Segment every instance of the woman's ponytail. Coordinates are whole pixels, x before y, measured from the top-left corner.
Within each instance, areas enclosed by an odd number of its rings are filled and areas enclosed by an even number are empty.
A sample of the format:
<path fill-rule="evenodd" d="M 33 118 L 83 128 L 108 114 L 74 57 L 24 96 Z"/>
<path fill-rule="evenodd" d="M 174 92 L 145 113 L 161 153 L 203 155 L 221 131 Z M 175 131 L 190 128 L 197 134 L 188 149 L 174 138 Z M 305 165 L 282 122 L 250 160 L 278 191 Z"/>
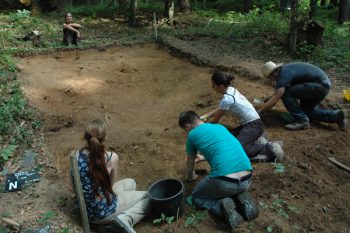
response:
<path fill-rule="evenodd" d="M 105 124 L 101 121 L 95 119 L 88 127 L 85 133 L 84 137 L 87 142 L 89 153 L 89 175 L 91 176 L 93 183 L 93 192 L 95 196 L 97 196 L 101 187 L 103 192 L 109 204 L 111 201 L 110 194 L 113 193 L 110 176 L 106 166 L 106 162 L 105 155 L 106 154 L 105 147 L 103 143 L 106 135 L 106 129 Z"/>
<path fill-rule="evenodd" d="M 231 74 L 226 74 L 223 72 L 219 70 L 215 70 L 213 73 L 211 78 L 212 82 L 216 84 L 217 85 L 222 85 L 226 87 L 227 87 L 232 83 L 230 82 L 236 78 Z"/>

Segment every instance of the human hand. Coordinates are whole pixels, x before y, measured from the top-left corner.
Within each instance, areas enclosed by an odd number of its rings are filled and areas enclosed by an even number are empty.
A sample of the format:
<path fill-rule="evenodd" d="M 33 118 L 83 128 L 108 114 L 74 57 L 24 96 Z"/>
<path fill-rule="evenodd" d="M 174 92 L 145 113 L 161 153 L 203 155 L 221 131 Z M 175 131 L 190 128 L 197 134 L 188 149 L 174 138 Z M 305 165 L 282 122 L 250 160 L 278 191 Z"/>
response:
<path fill-rule="evenodd" d="M 204 121 L 205 123 L 208 119 L 207 115 L 204 115 L 200 117 L 200 120 Z"/>

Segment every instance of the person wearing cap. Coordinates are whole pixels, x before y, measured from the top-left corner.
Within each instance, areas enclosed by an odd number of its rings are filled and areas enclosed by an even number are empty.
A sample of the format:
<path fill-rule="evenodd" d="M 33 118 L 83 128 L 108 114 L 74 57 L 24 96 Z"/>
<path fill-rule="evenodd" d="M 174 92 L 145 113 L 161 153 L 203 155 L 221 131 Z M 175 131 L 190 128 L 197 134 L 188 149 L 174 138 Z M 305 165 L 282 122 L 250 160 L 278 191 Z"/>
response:
<path fill-rule="evenodd" d="M 325 72 L 318 67 L 309 63 L 299 62 L 284 64 L 276 64 L 270 60 L 262 66 L 261 71 L 264 77 L 275 82 L 275 89 L 272 96 L 260 108 L 257 112 L 261 115 L 271 109 L 281 98 L 286 108 L 296 120 L 294 122 L 286 125 L 285 128 L 291 130 L 296 130 L 309 129 L 310 125 L 309 121 L 312 120 L 329 123 L 337 123 L 341 130 L 346 130 L 348 126 L 348 122 L 346 116 L 346 111 L 340 110 L 320 109 L 318 105 L 327 95 L 331 87 L 331 83 Z"/>
<path fill-rule="evenodd" d="M 237 139 L 223 126 L 219 124 L 204 123 L 194 111 L 181 112 L 179 119 L 179 126 L 187 133 L 186 152 L 187 150 L 186 173 L 186 181 L 195 181 L 199 177 L 194 171 L 194 165 L 197 153 L 200 152 L 208 162 L 211 170 L 209 175 L 200 180 L 194 188 L 192 194 L 192 202 L 197 209 L 205 209 L 216 216 L 224 218 L 230 229 L 235 229 L 244 219 L 249 221 L 257 217 L 259 212 L 258 207 L 251 199 L 247 191 L 250 187 L 252 175 L 252 166 L 243 148 Z"/>

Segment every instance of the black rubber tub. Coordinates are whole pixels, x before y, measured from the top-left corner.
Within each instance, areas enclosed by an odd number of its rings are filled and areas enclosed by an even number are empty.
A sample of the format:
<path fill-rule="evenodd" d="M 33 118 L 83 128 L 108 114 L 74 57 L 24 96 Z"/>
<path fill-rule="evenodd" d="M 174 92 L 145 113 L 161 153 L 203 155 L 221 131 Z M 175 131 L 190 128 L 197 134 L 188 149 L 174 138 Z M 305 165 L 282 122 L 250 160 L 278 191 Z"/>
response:
<path fill-rule="evenodd" d="M 151 200 L 152 212 L 154 219 L 160 218 L 161 214 L 165 214 L 166 217 L 174 216 L 176 220 L 183 215 L 184 207 L 184 193 L 185 189 L 184 184 L 180 181 L 176 179 L 165 179 L 154 182 L 148 189 L 148 194 Z"/>

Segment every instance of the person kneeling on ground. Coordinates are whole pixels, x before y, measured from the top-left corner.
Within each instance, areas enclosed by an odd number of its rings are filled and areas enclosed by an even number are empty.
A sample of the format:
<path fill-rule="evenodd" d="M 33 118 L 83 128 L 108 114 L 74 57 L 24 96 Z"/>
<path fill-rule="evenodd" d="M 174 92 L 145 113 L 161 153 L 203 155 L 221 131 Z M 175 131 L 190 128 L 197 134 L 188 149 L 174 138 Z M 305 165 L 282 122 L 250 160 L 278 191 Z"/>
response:
<path fill-rule="evenodd" d="M 81 27 L 81 25 L 76 23 L 73 23 L 73 19 L 71 13 L 66 13 L 65 16 L 65 23 L 63 23 L 63 44 L 65 45 L 69 45 L 69 43 L 76 45 L 79 43 L 80 39 L 80 34 L 79 30 Z"/>
<path fill-rule="evenodd" d="M 88 126 L 85 131 L 84 138 L 87 142 L 87 146 L 77 151 L 75 155 L 77 158 L 82 187 L 88 215 L 89 221 L 94 224 L 106 224 L 112 232 L 130 233 L 134 233 L 133 225 L 137 223 L 149 213 L 150 209 L 150 201 L 146 191 L 136 191 L 136 184 L 134 180 L 130 178 L 117 181 L 118 175 L 118 168 L 119 158 L 116 153 L 106 151 L 103 143 L 106 136 L 106 124 L 99 120 L 94 120 Z"/>
<path fill-rule="evenodd" d="M 347 130 L 348 124 L 346 113 L 344 110 L 332 110 L 322 109 L 318 107 L 319 103 L 327 96 L 331 86 L 331 82 L 325 72 L 318 67 L 308 63 L 300 62 L 285 64 L 280 64 L 276 65 L 273 61 L 269 61 L 262 66 L 261 71 L 264 77 L 268 79 L 276 82 L 274 92 L 268 101 L 264 103 L 258 111 L 260 115 L 271 109 L 281 98 L 284 104 L 284 105 L 294 118 L 294 122 L 286 125 L 285 128 L 291 130 L 296 130 L 309 129 L 310 127 L 309 121 L 313 120 L 330 123 L 337 123 L 341 130 Z"/>
<path fill-rule="evenodd" d="M 211 170 L 209 176 L 204 177 L 194 188 L 192 195 L 192 201 L 196 208 L 201 209 L 205 209 L 216 216 L 224 218 L 230 229 L 235 229 L 243 222 L 243 218 L 248 221 L 257 217 L 259 212 L 258 207 L 251 199 L 247 191 L 251 183 L 252 171 L 252 166 L 247 156 L 238 140 L 223 126 L 219 124 L 204 123 L 195 112 L 191 111 L 181 112 L 179 119 L 179 126 L 186 131 L 188 135 L 186 145 L 187 156 L 186 169 L 186 181 L 195 181 L 198 177 L 194 171 L 194 165 L 197 153 L 200 152 L 208 162 Z"/>
<path fill-rule="evenodd" d="M 264 124 L 252 104 L 235 88 L 231 84 L 234 77 L 226 74 L 220 71 L 214 71 L 211 78 L 213 90 L 223 95 L 222 99 L 218 108 L 202 116 L 201 119 L 207 122 L 216 123 L 220 120 L 225 113 L 228 113 L 239 120 L 239 127 L 235 128 L 232 133 L 234 134 L 243 147 L 249 158 L 253 162 L 269 162 L 277 160 L 280 163 L 284 157 L 284 152 L 280 142 L 268 142 L 264 136 Z"/>

